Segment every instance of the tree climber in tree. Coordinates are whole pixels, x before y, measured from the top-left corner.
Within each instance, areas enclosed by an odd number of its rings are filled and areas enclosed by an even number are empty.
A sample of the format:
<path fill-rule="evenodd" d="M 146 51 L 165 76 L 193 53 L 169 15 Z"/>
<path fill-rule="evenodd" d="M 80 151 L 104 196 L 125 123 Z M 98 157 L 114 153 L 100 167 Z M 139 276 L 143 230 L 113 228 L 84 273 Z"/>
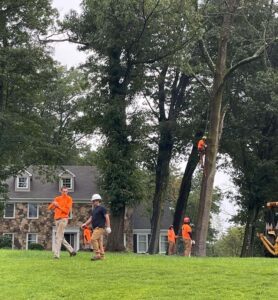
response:
<path fill-rule="evenodd" d="M 206 141 L 207 137 L 205 136 L 203 136 L 202 139 L 201 138 L 198 142 L 197 148 L 198 147 L 199 160 L 201 167 L 201 168 L 205 168 L 204 167 L 205 152 L 207 147 Z"/>

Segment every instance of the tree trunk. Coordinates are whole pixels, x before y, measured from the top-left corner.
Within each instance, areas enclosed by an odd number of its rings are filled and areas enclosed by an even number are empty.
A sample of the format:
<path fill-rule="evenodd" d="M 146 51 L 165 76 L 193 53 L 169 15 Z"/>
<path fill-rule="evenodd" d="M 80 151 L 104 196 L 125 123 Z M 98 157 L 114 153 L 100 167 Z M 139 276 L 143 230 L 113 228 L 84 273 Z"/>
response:
<path fill-rule="evenodd" d="M 107 70 L 108 76 L 107 78 L 109 86 L 109 95 L 106 100 L 105 112 L 103 115 L 103 120 L 101 125 L 102 131 L 105 135 L 107 139 L 105 155 L 105 159 L 109 165 L 110 174 L 103 176 L 105 180 L 104 189 L 110 195 L 111 221 L 112 234 L 109 235 L 107 245 L 108 250 L 113 251 L 125 251 L 124 240 L 125 206 L 129 199 L 125 197 L 127 189 L 132 194 L 132 187 L 128 186 L 124 181 L 126 177 L 120 178 L 121 174 L 115 175 L 119 165 L 123 162 L 129 161 L 126 165 L 125 172 L 131 175 L 135 169 L 135 165 L 133 151 L 127 138 L 127 122 L 126 111 L 127 103 L 126 99 L 127 93 L 127 86 L 130 82 L 130 74 L 132 66 L 130 64 L 125 68 L 121 66 L 121 49 L 118 47 L 112 47 L 109 50 L 109 64 Z M 125 74 L 125 81 L 121 82 L 122 74 Z M 105 175 L 108 170 L 104 170 Z"/>
<path fill-rule="evenodd" d="M 153 201 L 153 208 L 151 220 L 151 235 L 149 247 L 148 251 L 150 254 L 154 254 L 158 252 L 159 237 L 160 229 L 161 214 L 162 206 L 164 202 L 168 184 L 169 178 L 169 166 L 171 158 L 173 146 L 173 141 L 172 132 L 167 121 L 162 124 L 161 132 L 161 136 L 159 146 L 158 157 L 156 169 L 156 183 L 154 196 Z"/>
<path fill-rule="evenodd" d="M 179 231 L 181 227 L 184 214 L 187 205 L 189 194 L 191 189 L 192 177 L 197 165 L 199 160 L 197 146 L 196 147 L 196 142 L 195 140 L 185 169 L 180 187 L 179 194 L 176 205 L 174 214 L 173 223 L 175 233 L 178 234 Z"/>
<path fill-rule="evenodd" d="M 124 232 L 126 236 L 126 247 L 125 247 L 127 251 L 133 251 L 133 215 L 134 209 L 131 207 L 127 207 L 125 212 L 124 231 Z"/>
<path fill-rule="evenodd" d="M 243 243 L 241 251 L 241 257 L 248 257 L 253 256 L 253 251 L 255 232 L 256 226 L 256 222 L 259 211 L 260 210 L 258 206 L 256 206 L 248 210 L 248 216 L 245 228 L 244 237 Z"/>
<path fill-rule="evenodd" d="M 123 251 L 125 250 L 124 243 L 124 220 L 125 208 L 121 208 L 118 212 L 117 215 L 113 215 L 113 214 L 110 216 L 111 220 L 111 226 L 112 232 L 108 237 L 107 245 L 106 247 L 108 251 Z"/>
<path fill-rule="evenodd" d="M 202 182 L 196 230 L 196 241 L 195 252 L 197 256 L 206 256 L 206 243 L 212 198 L 214 180 L 216 169 L 216 159 L 218 150 L 221 120 L 221 108 L 223 93 L 225 70 L 226 72 L 227 45 L 229 40 L 233 17 L 233 15 L 238 5 L 236 0 L 226 1 L 230 8 L 224 16 L 220 34 L 217 59 L 212 90 L 212 95 L 210 103 L 210 119 L 209 117 L 210 125 L 208 135 L 208 147 L 206 152 L 205 165 Z"/>
<path fill-rule="evenodd" d="M 151 222 L 151 237 L 148 251 L 150 254 L 154 254 L 158 252 L 159 235 L 160 231 L 161 212 L 165 197 L 169 180 L 169 168 L 174 142 L 175 133 L 177 124 L 177 118 L 182 108 L 182 104 L 185 99 L 185 91 L 190 82 L 191 77 L 177 70 L 176 70 L 174 79 L 171 86 L 171 101 L 169 109 L 168 120 L 166 117 L 166 112 L 165 107 L 166 101 L 165 82 L 168 66 L 164 65 L 161 71 L 158 83 L 158 87 L 159 93 L 158 92 L 159 104 L 159 125 L 160 137 L 158 149 L 158 155 L 156 169 L 156 183 L 153 201 L 153 208 Z"/>

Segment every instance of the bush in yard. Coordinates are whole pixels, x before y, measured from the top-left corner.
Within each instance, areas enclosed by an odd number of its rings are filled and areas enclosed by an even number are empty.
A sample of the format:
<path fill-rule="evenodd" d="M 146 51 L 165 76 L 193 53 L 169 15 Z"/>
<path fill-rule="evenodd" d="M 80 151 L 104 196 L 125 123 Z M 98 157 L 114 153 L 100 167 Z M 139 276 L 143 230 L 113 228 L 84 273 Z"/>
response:
<path fill-rule="evenodd" d="M 29 245 L 28 249 L 31 250 L 44 250 L 44 248 L 41 244 L 37 243 L 33 243 Z"/>
<path fill-rule="evenodd" d="M 9 237 L 5 236 L 0 236 L 0 248 L 12 248 L 12 241 Z"/>

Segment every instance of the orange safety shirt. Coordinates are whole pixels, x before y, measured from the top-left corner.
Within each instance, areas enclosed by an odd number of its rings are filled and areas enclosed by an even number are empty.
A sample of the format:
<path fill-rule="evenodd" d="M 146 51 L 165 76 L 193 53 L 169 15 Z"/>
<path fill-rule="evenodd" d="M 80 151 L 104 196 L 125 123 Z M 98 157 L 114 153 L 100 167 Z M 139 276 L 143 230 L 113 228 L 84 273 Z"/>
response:
<path fill-rule="evenodd" d="M 198 145 L 199 146 L 197 146 L 199 151 L 201 151 L 205 149 L 206 144 L 204 140 L 202 138 L 200 141 L 199 139 Z"/>
<path fill-rule="evenodd" d="M 168 242 L 174 242 L 175 244 L 175 240 L 176 236 L 175 233 L 173 229 L 168 229 Z"/>
<path fill-rule="evenodd" d="M 87 227 L 85 227 L 83 232 L 84 240 L 84 244 L 90 244 L 91 238 L 91 230 Z"/>
<path fill-rule="evenodd" d="M 54 210 L 54 218 L 55 220 L 63 218 L 68 218 L 70 211 L 72 208 L 72 203 L 73 201 L 71 197 L 67 195 L 62 195 L 55 198 L 54 201 L 58 203 L 59 206 L 57 208 L 52 202 L 48 207 L 49 210 Z"/>
<path fill-rule="evenodd" d="M 192 229 L 190 225 L 188 224 L 183 224 L 182 229 L 182 235 L 183 239 L 187 239 L 191 240 L 190 234 L 188 234 L 192 232 Z"/>

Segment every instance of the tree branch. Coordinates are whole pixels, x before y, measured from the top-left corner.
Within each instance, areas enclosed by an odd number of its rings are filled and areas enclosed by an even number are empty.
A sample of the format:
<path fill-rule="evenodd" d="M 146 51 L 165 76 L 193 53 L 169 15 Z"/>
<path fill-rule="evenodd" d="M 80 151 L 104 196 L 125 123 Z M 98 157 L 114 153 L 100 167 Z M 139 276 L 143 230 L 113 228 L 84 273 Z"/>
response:
<path fill-rule="evenodd" d="M 227 70 L 223 78 L 223 82 L 237 69 L 241 66 L 249 63 L 259 58 L 264 51 L 272 44 L 270 42 L 269 44 L 265 44 L 260 47 L 253 55 L 244 59 L 243 59 Z M 273 42 L 278 39 L 276 38 Z"/>
<path fill-rule="evenodd" d="M 211 93 L 210 91 L 203 81 L 199 78 L 198 78 L 196 74 L 192 73 L 193 77 L 195 78 L 197 82 L 201 84 L 201 85 L 205 90 L 209 97 L 209 98 L 211 97 Z"/>
<path fill-rule="evenodd" d="M 205 40 L 201 39 L 199 41 L 199 46 L 203 54 L 203 55 L 205 58 L 210 69 L 214 74 L 215 71 L 215 65 L 206 47 L 204 43 L 204 41 Z"/>
<path fill-rule="evenodd" d="M 159 114 L 154 110 L 146 96 L 144 94 L 144 97 L 146 101 L 154 116 L 159 120 Z"/>

